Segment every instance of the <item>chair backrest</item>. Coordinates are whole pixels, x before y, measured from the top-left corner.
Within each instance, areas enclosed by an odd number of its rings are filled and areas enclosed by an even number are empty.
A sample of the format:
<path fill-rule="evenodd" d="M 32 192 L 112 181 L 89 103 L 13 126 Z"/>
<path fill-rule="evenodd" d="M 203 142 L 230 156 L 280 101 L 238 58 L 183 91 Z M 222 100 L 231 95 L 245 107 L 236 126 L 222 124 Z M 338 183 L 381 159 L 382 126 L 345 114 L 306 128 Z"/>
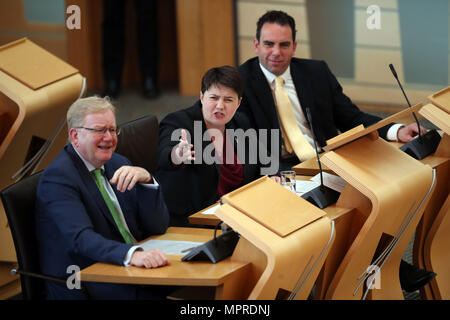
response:
<path fill-rule="evenodd" d="M 158 132 L 158 127 L 159 127 L 157 118 L 153 115 L 149 115 L 120 125 L 121 133 L 118 137 L 118 142 L 116 152 L 128 158 L 132 163 L 134 165 L 142 167 L 152 173 L 155 173 L 157 158 Z"/>
<path fill-rule="evenodd" d="M 18 261 L 19 269 L 29 272 L 39 273 L 40 269 L 38 249 L 35 225 L 35 206 L 37 186 L 42 172 L 40 172 L 25 178 L 14 184 L 9 186 L 0 192 L 1 197 L 13 239 L 16 253 Z M 21 275 L 21 282 L 23 299 L 27 300 L 34 299 L 42 299 L 43 287 L 43 280 L 33 277 Z"/>

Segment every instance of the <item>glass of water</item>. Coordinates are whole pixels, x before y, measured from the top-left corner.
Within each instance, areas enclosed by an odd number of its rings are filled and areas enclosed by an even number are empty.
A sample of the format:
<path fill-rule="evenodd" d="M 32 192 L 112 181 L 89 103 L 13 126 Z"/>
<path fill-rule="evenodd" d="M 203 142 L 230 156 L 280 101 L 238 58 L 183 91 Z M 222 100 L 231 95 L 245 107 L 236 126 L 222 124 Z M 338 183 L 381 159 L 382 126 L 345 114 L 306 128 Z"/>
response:
<path fill-rule="evenodd" d="M 280 174 L 280 181 L 281 185 L 293 192 L 296 193 L 296 175 L 295 171 L 281 171 Z"/>

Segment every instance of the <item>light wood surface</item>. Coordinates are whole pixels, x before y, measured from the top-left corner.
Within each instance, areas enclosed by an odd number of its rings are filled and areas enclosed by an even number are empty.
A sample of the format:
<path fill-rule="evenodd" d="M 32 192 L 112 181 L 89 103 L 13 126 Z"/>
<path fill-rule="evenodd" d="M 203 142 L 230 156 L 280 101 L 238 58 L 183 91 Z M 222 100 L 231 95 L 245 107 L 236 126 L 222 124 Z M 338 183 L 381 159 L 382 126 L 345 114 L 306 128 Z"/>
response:
<path fill-rule="evenodd" d="M 203 212 L 216 205 L 217 203 L 210 206 L 196 213 L 189 216 L 189 223 L 199 225 L 212 226 L 216 226 L 221 220 L 214 214 L 203 214 Z M 351 212 L 353 209 L 354 204 L 343 205 L 338 202 L 327 207 L 323 209 L 325 216 L 332 220 L 339 218 L 341 216 Z M 296 175 L 297 180 L 309 180 L 312 176 L 300 176 Z"/>
<path fill-rule="evenodd" d="M 316 220 L 326 214 L 323 211 L 312 205 L 306 204 L 299 208 L 301 202 L 308 203 L 300 198 L 296 195 L 282 187 L 270 178 L 265 176 L 227 194 L 222 197 L 222 203 L 229 204 L 241 212 L 249 216 L 265 227 L 282 237 L 283 237 Z M 268 205 L 264 199 L 270 199 L 270 205 Z"/>
<path fill-rule="evenodd" d="M 243 299 L 241 287 L 245 285 L 245 278 L 250 268 L 250 264 L 247 262 L 235 261 L 230 257 L 215 264 L 208 262 L 199 261 L 193 262 L 181 262 L 182 255 L 167 255 L 170 261 L 171 265 L 154 269 L 148 269 L 135 267 L 131 266 L 127 267 L 101 263 L 97 263 L 89 267 L 82 270 L 78 275 L 82 281 L 91 281 L 134 284 L 159 285 L 192 286 L 212 286 L 217 287 L 216 295 L 216 299 Z M 170 227 L 165 234 L 151 237 L 148 239 L 195 241 L 205 242 L 213 238 L 213 230 L 196 228 L 186 228 Z"/>
<path fill-rule="evenodd" d="M 34 43 L 26 38 L 21 39 L 0 47 L 0 70 L 31 88 L 35 90 L 49 84 L 78 73 L 78 70 L 47 51 L 38 46 Z"/>
<path fill-rule="evenodd" d="M 216 215 L 212 214 L 203 214 L 203 212 L 217 205 L 217 203 L 214 204 L 188 217 L 189 223 L 199 225 L 212 226 L 216 226 L 220 221 Z"/>
<path fill-rule="evenodd" d="M 432 290 L 433 298 L 441 300 L 450 300 L 450 251 L 448 247 L 450 240 L 450 194 L 447 198 L 428 232 L 424 247 L 424 252 L 423 256 L 426 269 L 434 271 L 437 275 L 430 284 Z"/>
<path fill-rule="evenodd" d="M 333 222 L 323 214 L 318 214 L 318 218 L 298 224 L 293 223 L 289 220 L 298 220 L 294 212 L 321 211 L 308 202 L 287 190 L 266 176 L 255 183 L 251 183 L 222 198 L 224 203 L 216 211 L 217 216 L 241 235 L 245 245 L 238 246 L 233 254 L 232 259 L 251 262 L 253 267 L 251 281 L 254 286 L 250 291 L 248 299 L 274 299 L 278 297 L 290 299 L 306 299 L 309 294 L 330 249 L 335 235 Z M 266 191 L 272 194 L 271 201 L 275 199 L 279 200 L 276 205 L 267 206 L 267 202 L 260 199 L 267 199 Z M 267 225 L 267 209 L 260 206 L 264 205 L 272 211 L 270 229 Z M 290 217 L 282 214 L 287 211 L 291 212 Z M 289 231 L 282 229 L 285 225 L 289 226 Z"/>
<path fill-rule="evenodd" d="M 450 268 L 450 256 L 448 248 L 450 241 L 450 155 L 450 86 L 429 97 L 434 104 L 429 104 L 420 110 L 420 113 L 431 122 L 443 130 L 444 134 L 436 151 L 434 156 L 429 158 L 436 158 L 435 162 L 437 175 L 437 186 L 435 191 L 417 231 L 414 246 L 414 260 L 420 267 L 436 272 L 437 276 L 421 290 L 422 296 L 426 299 L 450 299 L 450 276 L 448 271 Z M 436 163 L 438 157 L 441 161 L 440 165 Z"/>
<path fill-rule="evenodd" d="M 16 181 L 11 177 L 30 159 L 33 139 L 49 139 L 57 125 L 64 120 L 68 108 L 79 96 L 82 84 L 82 78 L 80 74 L 76 74 L 38 89 L 33 90 L 0 70 L 0 101 L 4 102 L 0 106 L 0 110 L 5 110 L 8 118 L 8 131 L 0 142 L 0 190 Z M 0 261 L 16 261 L 14 247 L 2 205 L 0 203 Z M 36 170 L 41 170 L 53 160 L 67 141 L 67 130 L 65 126 Z"/>
<path fill-rule="evenodd" d="M 28 40 L 24 39 L 1 47 L 0 52 L 0 183 L 0 190 L 17 181 L 11 177 L 38 152 L 41 146 L 54 137 L 54 143 L 31 168 L 39 171 L 46 167 L 56 156 L 67 141 L 67 130 L 64 126 L 59 135 L 55 134 L 57 128 L 60 124 L 64 125 L 67 109 L 79 97 L 82 86 L 82 76 L 71 66 Z M 17 262 L 13 241 L 3 206 L 0 202 L 0 261 L 7 262 Z M 17 290 L 17 277 L 12 278 L 8 276 L 10 271 L 3 268 L 0 271 L 0 278 L 9 280 L 1 284 L 0 292 L 15 294 Z"/>
<path fill-rule="evenodd" d="M 450 110 L 447 112 L 439 108 L 432 104 L 427 104 L 419 111 L 423 116 L 438 127 L 445 132 L 450 132 Z"/>
<path fill-rule="evenodd" d="M 350 135 L 344 133 L 338 136 L 333 140 L 336 141 L 322 148 L 326 151 L 330 151 L 333 150 L 353 141 L 369 134 L 374 133 L 379 129 L 387 125 L 400 119 L 413 112 L 416 112 L 422 108 L 422 104 L 418 104 L 410 108 L 405 109 L 378 122 L 363 130 L 357 130 L 357 132 Z"/>
<path fill-rule="evenodd" d="M 234 51 L 235 53 L 233 0 L 176 0 L 176 6 L 177 28 L 177 39 L 179 55 L 178 65 L 179 69 L 179 89 L 181 94 L 186 95 L 198 95 L 201 88 L 201 79 L 206 70 L 213 67 L 225 65 L 236 66 Z"/>
<path fill-rule="evenodd" d="M 450 86 L 448 87 L 443 89 L 433 94 L 428 97 L 431 102 L 443 110 L 447 113 L 450 113 Z"/>
<path fill-rule="evenodd" d="M 232 259 L 250 263 L 251 268 L 246 278 L 246 285 L 243 289 L 244 296 L 250 299 L 287 299 L 291 295 L 291 299 L 306 299 L 316 279 L 334 240 L 334 230 L 331 217 L 341 217 L 352 210 L 336 206 L 327 208 L 325 212 L 318 214 L 318 218 L 311 222 L 305 221 L 290 232 L 275 232 L 280 225 L 296 225 L 288 223 L 290 218 L 298 219 L 293 211 L 303 212 L 320 210 L 277 184 L 265 176 L 257 182 L 236 190 L 242 197 L 238 199 L 235 193 L 227 199 L 222 199 L 224 204 L 217 209 L 215 215 L 207 215 L 207 220 L 201 218 L 203 210 L 189 217 L 190 223 L 199 223 L 206 220 L 210 225 L 215 225 L 222 220 L 241 234 L 239 242 L 233 254 Z M 262 211 L 260 207 L 247 207 L 243 210 L 237 210 L 244 204 L 258 202 L 264 204 L 260 199 L 264 199 L 267 195 L 263 196 L 267 191 L 272 195 L 271 199 L 276 198 L 283 200 L 277 205 L 266 206 Z M 267 210 L 271 210 L 271 228 L 266 227 L 258 222 L 267 218 Z M 291 215 L 283 215 L 287 208 Z M 269 189 L 262 190 L 263 185 Z M 262 218 L 257 216 L 261 212 Z"/>
<path fill-rule="evenodd" d="M 325 299 L 360 299 L 365 297 L 364 277 L 360 278 L 376 258 L 380 256 L 380 248 L 385 248 L 387 243 L 393 245 L 384 261 L 380 261 L 381 273 L 381 289 L 372 290 L 366 298 L 377 299 L 403 299 L 398 276 L 398 267 L 403 254 L 421 217 L 427 200 L 421 202 L 428 194 L 432 185 L 432 169 L 410 157 L 382 139 L 373 140 L 367 137 L 363 137 L 326 154 L 322 158 L 326 165 L 341 176 L 353 187 L 347 196 L 346 202 L 361 202 L 361 211 L 359 215 L 355 216 L 356 234 L 329 285 L 326 291 Z"/>
<path fill-rule="evenodd" d="M 292 170 L 296 172 L 297 175 L 312 176 L 316 175 L 320 170 L 319 171 L 319 166 L 316 158 L 311 158 L 292 167 Z M 322 169 L 323 171 L 331 174 L 335 174 L 332 170 L 328 168 L 325 164 L 321 163 Z M 322 157 L 324 153 L 319 154 L 320 159 Z"/>

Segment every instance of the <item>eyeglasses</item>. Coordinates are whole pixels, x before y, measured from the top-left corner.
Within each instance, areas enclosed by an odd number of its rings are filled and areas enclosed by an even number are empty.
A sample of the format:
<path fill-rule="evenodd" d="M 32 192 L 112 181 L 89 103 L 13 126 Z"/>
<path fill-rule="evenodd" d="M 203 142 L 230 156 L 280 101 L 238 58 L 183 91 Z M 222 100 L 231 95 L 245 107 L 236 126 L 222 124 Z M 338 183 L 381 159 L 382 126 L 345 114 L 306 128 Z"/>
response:
<path fill-rule="evenodd" d="M 105 135 L 107 131 L 113 136 L 117 136 L 119 135 L 121 131 L 120 127 L 114 128 L 92 128 L 84 127 L 80 126 L 75 128 L 81 128 L 89 131 L 96 135 Z"/>

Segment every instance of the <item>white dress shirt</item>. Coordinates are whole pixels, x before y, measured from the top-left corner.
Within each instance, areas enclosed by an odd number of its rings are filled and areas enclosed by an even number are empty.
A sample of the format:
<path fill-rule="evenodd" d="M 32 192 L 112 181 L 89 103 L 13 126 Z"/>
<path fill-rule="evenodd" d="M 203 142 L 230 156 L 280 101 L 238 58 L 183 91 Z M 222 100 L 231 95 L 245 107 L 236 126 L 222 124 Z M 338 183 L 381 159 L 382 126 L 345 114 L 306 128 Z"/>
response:
<path fill-rule="evenodd" d="M 283 78 L 284 82 L 283 89 L 287 94 L 291 103 L 297 123 L 300 129 L 305 136 L 306 139 L 312 146 L 314 149 L 314 142 L 311 130 L 309 127 L 307 120 L 303 112 L 292 77 L 290 71 L 290 65 L 285 72 L 281 75 L 279 77 Z M 260 64 L 260 67 L 268 82 L 268 83 L 272 90 L 272 95 L 276 104 L 275 93 L 275 80 L 277 76 L 267 70 L 264 66 Z M 400 128 L 405 125 L 401 124 L 395 124 L 390 127 L 387 133 L 387 139 L 391 141 L 398 141 L 397 137 L 397 133 Z M 289 155 L 287 151 L 283 139 L 282 146 L 282 157 L 285 157 Z M 318 144 L 319 151 L 321 149 Z"/>

